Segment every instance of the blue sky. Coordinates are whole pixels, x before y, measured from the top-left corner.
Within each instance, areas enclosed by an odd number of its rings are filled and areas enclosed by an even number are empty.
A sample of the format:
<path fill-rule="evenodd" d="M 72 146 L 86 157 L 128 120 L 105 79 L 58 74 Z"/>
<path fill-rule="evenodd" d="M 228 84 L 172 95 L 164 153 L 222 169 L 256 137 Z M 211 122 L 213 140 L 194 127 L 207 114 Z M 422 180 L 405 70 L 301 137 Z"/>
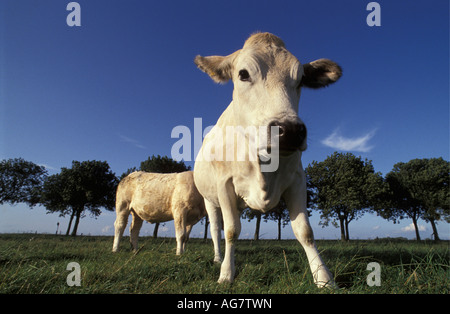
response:
<path fill-rule="evenodd" d="M 81 7 L 81 27 L 69 27 L 66 23 L 68 1 L 25 1 L 2 0 L 0 10 L 0 159 L 19 157 L 47 166 L 50 174 L 59 172 L 61 167 L 70 167 L 72 160 L 106 160 L 117 176 L 154 154 L 170 155 L 172 146 L 178 139 L 170 138 L 174 126 L 184 125 L 193 130 L 195 117 L 202 118 L 203 128 L 213 125 L 231 100 L 233 84 L 218 85 L 196 68 L 193 60 L 196 55 L 226 55 L 240 49 L 248 36 L 258 30 L 274 33 L 283 39 L 288 49 L 303 63 L 322 58 L 332 59 L 343 67 L 343 77 L 334 85 L 322 90 L 302 90 L 299 115 L 308 127 L 308 149 L 303 156 L 304 166 L 314 160 L 321 161 L 336 151 L 348 151 L 373 161 L 374 168 L 386 175 L 395 163 L 416 158 L 442 157 L 449 161 L 449 2 L 444 0 L 378 1 L 381 8 L 381 27 L 369 27 L 366 22 L 368 1 L 355 0 L 331 1 L 78 1 Z M 29 209 L 20 203 L 16 206 L 0 205 L 0 232 L 33 231 L 54 232 L 58 220 L 65 229 L 68 219 L 46 214 L 44 208 Z M 377 236 L 399 236 L 414 237 L 414 232 L 409 231 L 409 219 L 395 225 L 372 215 L 367 215 L 350 225 L 350 236 L 356 238 L 373 238 Z M 113 213 L 104 213 L 97 220 L 87 217 L 80 222 L 80 233 L 112 234 Z M 332 227 L 322 228 L 317 225 L 319 218 L 316 213 L 311 219 L 317 238 L 339 238 L 339 230 Z M 274 222 L 262 225 L 263 238 L 276 237 Z M 440 238 L 450 238 L 449 225 L 439 222 Z M 430 225 L 421 220 L 423 238 L 431 235 Z M 253 222 L 244 226 L 242 237 L 253 232 Z M 165 227 L 168 236 L 174 232 L 170 221 Z M 291 227 L 285 227 L 283 235 L 293 237 Z M 151 232 L 153 226 L 145 224 L 142 232 Z M 203 225 L 193 230 L 200 235 Z"/>

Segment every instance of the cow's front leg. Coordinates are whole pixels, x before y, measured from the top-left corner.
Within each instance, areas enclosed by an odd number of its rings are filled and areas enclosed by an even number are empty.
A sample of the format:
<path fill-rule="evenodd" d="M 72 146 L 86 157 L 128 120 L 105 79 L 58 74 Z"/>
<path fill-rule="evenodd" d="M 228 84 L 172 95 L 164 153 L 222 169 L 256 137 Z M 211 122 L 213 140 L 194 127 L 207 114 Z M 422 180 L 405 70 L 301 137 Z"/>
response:
<path fill-rule="evenodd" d="M 205 206 L 208 216 L 210 223 L 210 232 L 214 247 L 214 263 L 221 263 L 222 261 L 220 249 L 221 234 L 222 226 L 222 217 L 220 207 L 217 207 L 212 203 L 205 199 Z"/>
<path fill-rule="evenodd" d="M 235 269 L 235 262 L 234 258 L 235 250 L 235 244 L 239 236 L 241 229 L 239 214 L 236 204 L 237 199 L 231 181 L 227 181 L 222 187 L 218 187 L 218 195 L 222 213 L 224 225 L 225 245 L 225 255 L 221 267 L 220 276 L 218 282 L 221 283 L 227 282 L 231 283 L 234 279 Z"/>
<path fill-rule="evenodd" d="M 321 258 L 315 244 L 313 232 L 309 222 L 306 201 L 306 180 L 304 172 L 301 171 L 300 175 L 284 194 L 284 198 L 289 211 L 292 228 L 296 237 L 304 249 L 306 253 L 315 284 L 319 287 L 330 286 L 334 287 L 335 285 L 331 274 Z"/>

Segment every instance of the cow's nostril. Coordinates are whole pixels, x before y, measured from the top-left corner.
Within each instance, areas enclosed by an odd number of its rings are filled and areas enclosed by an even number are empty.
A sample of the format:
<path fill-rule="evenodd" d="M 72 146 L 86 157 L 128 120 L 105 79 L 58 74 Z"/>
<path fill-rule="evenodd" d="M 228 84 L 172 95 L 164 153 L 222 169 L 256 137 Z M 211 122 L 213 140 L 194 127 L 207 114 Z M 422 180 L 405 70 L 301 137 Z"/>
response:
<path fill-rule="evenodd" d="M 278 122 L 272 121 L 274 122 L 270 122 L 269 125 L 269 131 L 270 133 L 268 134 L 273 134 L 271 133 L 272 131 L 272 127 L 274 127 L 278 128 L 278 136 L 281 136 L 281 128 L 280 124 L 276 123 Z"/>
<path fill-rule="evenodd" d="M 302 141 L 306 138 L 306 134 L 307 132 L 306 128 L 304 124 L 298 124 L 296 129 L 295 132 L 296 135 L 299 140 Z"/>
<path fill-rule="evenodd" d="M 278 129 L 278 136 L 283 136 L 285 133 L 285 127 L 281 124 L 277 122 L 272 122 L 270 123 L 269 124 L 269 132 L 271 129 L 271 127 L 277 127 Z"/>
<path fill-rule="evenodd" d="M 269 124 L 269 132 L 271 132 L 271 127 L 278 127 L 278 137 L 280 148 L 284 150 L 295 150 L 301 147 L 306 138 L 306 132 L 307 134 L 306 126 L 302 123 L 286 121 L 288 122 L 278 122 L 274 121 Z"/>
<path fill-rule="evenodd" d="M 299 127 L 298 132 L 299 136 L 304 137 L 306 136 L 306 128 L 304 124 L 300 124 Z"/>

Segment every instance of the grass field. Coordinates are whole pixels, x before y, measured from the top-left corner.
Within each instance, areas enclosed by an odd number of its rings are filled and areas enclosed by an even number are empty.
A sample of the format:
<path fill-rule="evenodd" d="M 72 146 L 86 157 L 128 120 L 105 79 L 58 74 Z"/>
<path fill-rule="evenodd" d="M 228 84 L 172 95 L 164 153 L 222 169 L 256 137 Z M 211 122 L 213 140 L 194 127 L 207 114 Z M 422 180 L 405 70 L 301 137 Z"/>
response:
<path fill-rule="evenodd" d="M 236 278 L 233 284 L 220 285 L 216 283 L 221 266 L 212 262 L 213 252 L 211 240 L 205 242 L 201 239 L 190 239 L 186 253 L 179 257 L 175 255 L 176 240 L 169 238 L 139 238 L 140 249 L 137 254 L 130 252 L 126 237 L 121 245 L 121 252 L 115 254 L 111 253 L 113 237 L 88 236 L 70 237 L 51 235 L 17 234 L 0 234 L 0 293 L 228 293 L 272 293 L 276 294 L 311 293 L 427 293 L 448 294 L 450 289 L 450 273 L 449 242 L 435 244 L 427 242 L 375 240 L 344 243 L 328 240 L 316 241 L 325 262 L 335 276 L 339 289 L 316 289 L 303 250 L 296 240 L 285 240 L 281 241 L 265 240 L 257 241 L 239 240 L 236 250 Z M 367 286 L 366 278 L 372 272 L 366 268 L 369 262 L 378 262 L 381 267 L 381 286 Z M 69 262 L 77 262 L 80 266 L 81 286 L 68 286 L 66 280 L 71 271 L 66 269 Z"/>

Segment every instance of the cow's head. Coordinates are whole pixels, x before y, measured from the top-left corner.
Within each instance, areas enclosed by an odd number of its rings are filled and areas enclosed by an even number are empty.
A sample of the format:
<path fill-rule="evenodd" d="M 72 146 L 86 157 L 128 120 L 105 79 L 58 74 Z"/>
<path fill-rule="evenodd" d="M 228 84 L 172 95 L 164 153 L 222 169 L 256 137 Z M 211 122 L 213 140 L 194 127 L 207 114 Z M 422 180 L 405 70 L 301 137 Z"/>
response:
<path fill-rule="evenodd" d="M 267 126 L 270 132 L 271 127 L 278 127 L 279 150 L 286 153 L 306 149 L 306 127 L 298 116 L 298 105 L 302 87 L 321 88 L 337 81 L 342 73 L 341 68 L 333 61 L 326 59 L 321 59 L 302 65 L 286 48 L 282 40 L 273 34 L 267 33 L 256 33 L 249 37 L 241 49 L 228 56 L 211 56 L 207 57 L 197 56 L 195 60 L 196 65 L 216 82 L 224 83 L 232 79 L 234 86 L 232 107 L 234 114 L 235 124 L 243 127 L 252 126 Z"/>

